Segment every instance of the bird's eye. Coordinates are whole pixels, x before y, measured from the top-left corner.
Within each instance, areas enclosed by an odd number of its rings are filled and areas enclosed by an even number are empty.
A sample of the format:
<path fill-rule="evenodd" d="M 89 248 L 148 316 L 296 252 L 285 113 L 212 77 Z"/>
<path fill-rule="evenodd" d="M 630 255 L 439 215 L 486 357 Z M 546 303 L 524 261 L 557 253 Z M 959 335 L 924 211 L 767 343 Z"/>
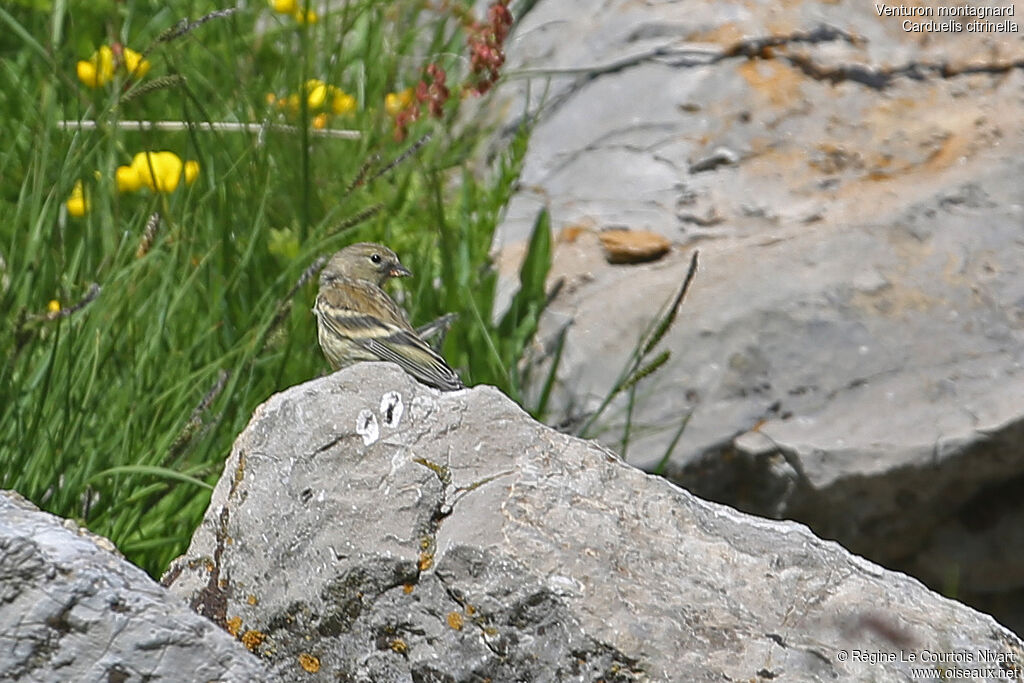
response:
<path fill-rule="evenodd" d="M 377 264 L 381 263 L 382 258 L 380 254 L 378 253 L 373 253 L 370 258 L 373 263 Z"/>

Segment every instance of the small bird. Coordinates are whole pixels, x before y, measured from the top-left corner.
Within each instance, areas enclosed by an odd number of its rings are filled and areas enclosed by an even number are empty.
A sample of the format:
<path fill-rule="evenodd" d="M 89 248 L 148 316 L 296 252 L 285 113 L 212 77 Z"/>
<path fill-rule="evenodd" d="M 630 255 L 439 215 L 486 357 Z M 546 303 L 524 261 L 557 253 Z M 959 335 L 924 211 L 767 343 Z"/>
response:
<path fill-rule="evenodd" d="M 455 371 L 413 329 L 403 313 L 382 287 L 390 278 L 410 276 L 411 272 L 401 264 L 397 255 L 387 247 L 372 243 L 357 243 L 340 250 L 332 256 L 320 274 L 319 291 L 313 311 L 318 322 L 318 341 L 323 352 L 333 369 L 337 370 L 361 361 L 392 361 L 420 382 L 444 391 L 465 388 Z"/>

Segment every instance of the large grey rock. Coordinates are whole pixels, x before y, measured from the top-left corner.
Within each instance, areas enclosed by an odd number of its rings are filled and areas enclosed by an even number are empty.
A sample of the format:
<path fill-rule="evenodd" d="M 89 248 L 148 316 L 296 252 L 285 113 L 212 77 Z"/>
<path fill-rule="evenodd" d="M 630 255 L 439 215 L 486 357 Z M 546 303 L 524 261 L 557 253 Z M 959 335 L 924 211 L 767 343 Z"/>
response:
<path fill-rule="evenodd" d="M 194 614 L 184 602 L 171 595 L 141 570 L 117 555 L 109 541 L 77 528 L 73 523 L 42 512 L 14 492 L 0 492 L 0 680 L 69 682 L 74 681 L 107 681 L 111 683 L 129 683 L 135 681 L 267 681 L 266 672 L 258 660 L 213 623 Z"/>
<path fill-rule="evenodd" d="M 411 681 L 532 681 L 861 680 L 912 681 L 918 665 L 930 672 L 988 668 L 978 679 L 993 678 L 1024 662 L 1024 644 L 991 618 L 931 592 L 914 579 L 879 567 L 815 536 L 802 524 L 761 520 L 697 497 L 624 463 L 603 447 L 545 428 L 490 386 L 442 394 L 416 383 L 392 364 L 361 364 L 275 395 L 260 407 L 236 443 L 188 553 L 173 564 L 164 581 L 211 618 L 234 623 L 273 667 L 278 680 Z"/>
<path fill-rule="evenodd" d="M 1019 496 L 996 507 L 985 503 L 1024 483 L 1024 52 L 1020 33 L 992 33 L 962 32 L 907 32 L 900 18 L 877 15 L 881 3 L 603 2 L 539 0 L 516 28 L 509 45 L 508 81 L 500 87 L 493 110 L 505 122 L 529 105 L 537 117 L 520 185 L 499 235 L 508 283 L 537 208 L 549 206 L 554 228 L 622 226 L 658 231 L 677 242 L 677 251 L 660 263 L 635 267 L 607 265 L 593 235 L 557 246 L 554 276 L 568 279 L 541 328 L 549 341 L 571 320 L 549 421 L 571 423 L 603 399 L 643 328 L 682 280 L 690 249 L 700 246 L 703 265 L 677 324 L 662 344 L 674 357 L 640 392 L 629 459 L 647 468 L 659 461 L 683 414 L 694 413 L 666 471 L 696 493 L 763 515 L 798 519 L 860 553 L 986 604 L 1001 603 L 1000 616 L 1024 630 L 1024 610 L 1010 609 L 1012 595 L 1024 601 L 1024 542 L 1006 532 L 1024 515 Z M 600 439 L 613 446 L 622 432 L 624 399 L 604 421 Z"/>

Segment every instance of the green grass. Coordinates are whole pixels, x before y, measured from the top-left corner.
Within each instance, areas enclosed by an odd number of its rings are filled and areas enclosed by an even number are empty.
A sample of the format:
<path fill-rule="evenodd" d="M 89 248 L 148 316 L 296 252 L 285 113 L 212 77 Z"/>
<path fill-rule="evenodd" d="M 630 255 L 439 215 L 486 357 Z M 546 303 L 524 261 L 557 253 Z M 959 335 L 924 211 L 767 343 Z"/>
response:
<path fill-rule="evenodd" d="M 493 323 L 496 274 L 488 255 L 495 226 L 518 176 L 529 132 L 521 131 L 486 183 L 463 169 L 486 132 L 464 122 L 454 126 L 461 97 L 454 93 L 439 120 L 424 116 L 397 142 L 393 118 L 383 110 L 385 95 L 416 85 L 427 62 L 445 67 L 452 92 L 469 75 L 463 13 L 424 11 L 422 2 L 353 1 L 306 27 L 256 2 L 243 11 L 211 19 L 167 41 L 160 38 L 180 21 L 219 9 L 203 1 L 67 3 L 61 0 L 23 0 L 0 7 L 0 217 L 0 312 L 0 487 L 16 489 L 39 505 L 111 538 L 130 559 L 156 576 L 185 546 L 203 513 L 232 443 L 257 405 L 276 392 L 328 370 L 316 344 L 311 308 L 316 283 L 295 284 L 316 259 L 356 240 L 375 239 L 394 247 L 416 276 L 395 291 L 416 325 L 449 311 L 460 314 L 443 350 L 468 384 L 494 383 L 519 401 L 522 387 L 516 364 L 536 329 L 550 257 L 550 232 L 543 214 L 522 276 L 523 290 L 506 317 Z M 311 77 L 341 88 L 356 98 L 356 111 L 332 118 L 329 126 L 359 131 L 358 140 L 318 137 L 310 127 L 314 112 L 305 104 L 289 118 L 266 103 L 266 93 L 293 94 Z M 119 193 L 114 170 L 145 150 L 168 150 L 201 166 L 197 180 L 170 193 Z M 95 91 L 78 82 L 75 65 L 101 45 L 117 42 L 144 53 L 153 68 L 138 83 L 121 75 Z M 119 120 L 289 123 L 297 130 L 232 133 L 191 128 L 176 132 L 124 130 Z M 91 209 L 81 218 L 70 217 L 63 204 L 81 180 Z M 59 120 L 97 120 L 96 130 L 61 129 Z M 155 212 L 161 219 L 151 241 L 144 234 Z M 390 167 L 428 132 L 430 140 Z M 46 315 L 51 301 L 59 301 L 64 313 Z"/>

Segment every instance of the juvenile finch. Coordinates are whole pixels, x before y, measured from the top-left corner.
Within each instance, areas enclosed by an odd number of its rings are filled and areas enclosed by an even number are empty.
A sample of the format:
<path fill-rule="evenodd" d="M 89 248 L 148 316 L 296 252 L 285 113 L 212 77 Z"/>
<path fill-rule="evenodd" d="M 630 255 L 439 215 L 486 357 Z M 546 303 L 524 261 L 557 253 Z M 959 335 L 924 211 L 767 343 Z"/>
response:
<path fill-rule="evenodd" d="M 455 372 L 413 329 L 400 309 L 381 287 L 391 278 L 408 276 L 412 273 L 401 264 L 396 254 L 385 246 L 371 243 L 356 243 L 335 253 L 320 274 L 319 291 L 313 311 L 317 319 L 319 345 L 333 369 L 339 369 L 360 361 L 391 361 L 421 382 L 444 391 L 459 390 L 464 386 Z"/>

